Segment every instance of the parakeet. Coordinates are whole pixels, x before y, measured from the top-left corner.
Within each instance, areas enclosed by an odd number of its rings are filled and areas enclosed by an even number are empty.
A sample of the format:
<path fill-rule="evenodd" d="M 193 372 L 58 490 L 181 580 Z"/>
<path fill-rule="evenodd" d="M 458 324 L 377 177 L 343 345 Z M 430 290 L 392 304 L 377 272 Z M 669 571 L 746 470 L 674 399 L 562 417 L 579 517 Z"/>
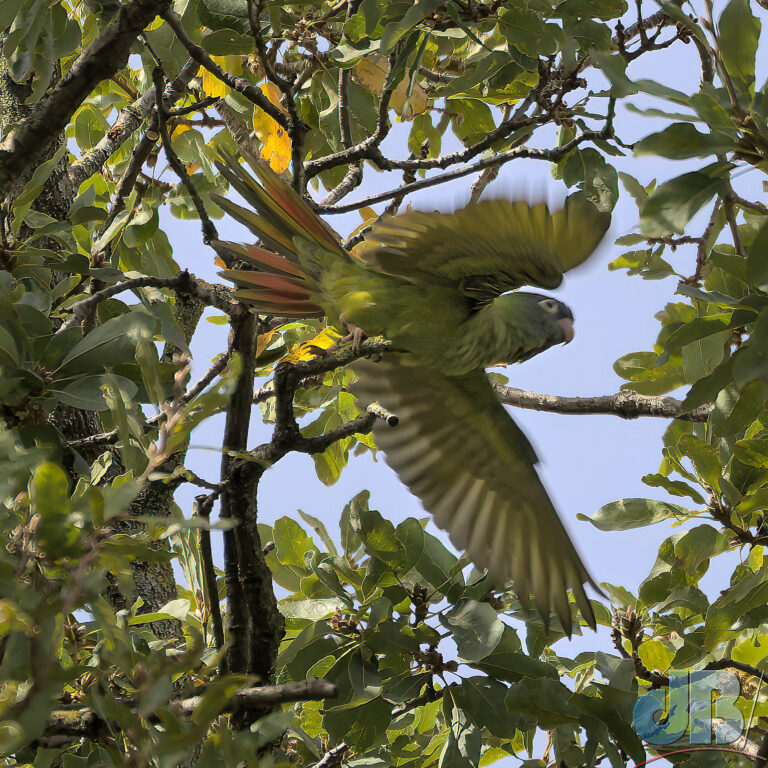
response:
<path fill-rule="evenodd" d="M 386 460 L 450 538 L 499 587 L 511 580 L 525 609 L 531 599 L 547 625 L 553 609 L 568 636 L 574 624 L 567 594 L 570 589 L 586 623 L 594 629 L 595 617 L 583 585 L 596 586 L 579 557 L 538 476 L 535 451 L 497 399 L 484 369 L 490 365 L 522 361 L 573 337 L 573 315 L 565 304 L 543 295 L 517 291 L 521 285 L 557 288 L 565 271 L 585 261 L 600 243 L 609 220 L 588 203 L 575 200 L 552 212 L 544 203 L 499 199 L 481 202 L 450 214 L 410 212 L 380 220 L 352 253 L 344 249 L 337 234 L 289 187 L 253 157 L 246 157 L 253 176 L 233 157 L 223 153 L 218 168 L 253 210 L 219 196 L 217 203 L 259 237 L 260 246 L 217 241 L 213 245 L 220 254 L 247 263 L 252 269 L 230 269 L 221 273 L 238 287 L 235 295 L 264 313 L 287 317 L 326 317 L 329 323 L 389 339 L 394 350 L 379 361 L 359 360 L 353 366 L 358 378 L 352 389 L 363 406 L 375 402 L 399 417 L 399 427 L 376 424 L 373 435 Z"/>

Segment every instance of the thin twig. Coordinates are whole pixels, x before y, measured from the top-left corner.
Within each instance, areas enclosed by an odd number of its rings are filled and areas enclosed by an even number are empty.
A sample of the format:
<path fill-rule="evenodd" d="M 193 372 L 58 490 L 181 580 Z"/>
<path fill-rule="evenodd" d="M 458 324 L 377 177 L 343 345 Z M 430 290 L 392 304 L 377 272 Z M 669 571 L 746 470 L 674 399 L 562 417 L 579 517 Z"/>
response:
<path fill-rule="evenodd" d="M 97 144 L 77 161 L 71 165 L 68 174 L 70 183 L 75 190 L 82 182 L 102 167 L 113 153 L 130 137 L 151 114 L 155 104 L 156 91 L 153 85 L 139 98 L 121 110 L 112 126 Z M 199 69 L 199 64 L 190 58 L 164 92 L 163 99 L 165 103 L 174 103 L 185 91 L 187 86 Z"/>
<path fill-rule="evenodd" d="M 217 229 L 210 218 L 203 202 L 185 166 L 178 156 L 173 147 L 167 126 L 167 112 L 162 98 L 165 76 L 162 67 L 158 66 L 153 69 L 152 75 L 157 94 L 156 105 L 158 120 L 158 130 L 169 164 L 187 190 L 200 219 L 203 233 L 203 241 L 207 246 L 212 241 L 218 239 Z"/>
<path fill-rule="evenodd" d="M 212 74 L 231 88 L 241 94 L 264 111 L 284 128 L 288 130 L 288 123 L 286 115 L 268 99 L 260 89 L 245 79 L 228 73 L 215 63 L 209 54 L 192 40 L 184 28 L 180 18 L 173 11 L 169 10 L 161 16 L 171 27 L 179 40 L 187 50 L 191 57 Z"/>
<path fill-rule="evenodd" d="M 542 160 L 554 163 L 560 162 L 567 154 L 584 142 L 610 138 L 609 134 L 604 129 L 599 131 L 586 131 L 560 147 L 547 150 L 527 147 L 521 147 L 499 153 L 470 165 L 428 178 L 402 185 L 396 189 L 371 195 L 358 201 L 340 205 L 315 207 L 318 213 L 333 214 L 345 213 L 391 199 L 401 195 L 432 187 L 496 166 L 500 166 L 514 159 L 523 158 Z"/>
<path fill-rule="evenodd" d="M 178 401 L 182 404 L 187 404 L 200 394 L 225 368 L 231 357 L 232 351 L 230 347 L 226 352 L 220 355 L 206 373 L 190 388 L 184 394 Z M 117 429 L 70 441 L 66 444 L 68 448 L 79 449 L 97 445 L 107 445 L 116 442 L 119 437 L 119 433 Z M 161 413 L 147 420 L 144 425 L 144 429 L 157 429 L 165 421 L 166 415 Z"/>

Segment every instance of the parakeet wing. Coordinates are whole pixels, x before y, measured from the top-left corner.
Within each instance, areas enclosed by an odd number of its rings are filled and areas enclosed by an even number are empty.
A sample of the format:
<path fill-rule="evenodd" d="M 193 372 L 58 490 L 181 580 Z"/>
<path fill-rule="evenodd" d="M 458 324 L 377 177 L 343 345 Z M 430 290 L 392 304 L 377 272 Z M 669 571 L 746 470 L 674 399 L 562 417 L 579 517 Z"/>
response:
<path fill-rule="evenodd" d="M 564 272 L 584 262 L 596 248 L 608 228 L 609 218 L 584 200 L 572 199 L 560 210 L 550 211 L 546 204 L 499 199 L 484 201 L 449 214 L 414 212 L 384 219 L 373 227 L 357 254 L 374 268 L 418 282 L 426 282 L 436 278 L 455 283 L 460 291 L 480 302 L 487 301 L 504 292 L 528 285 L 552 289 L 560 284 Z"/>
<path fill-rule="evenodd" d="M 433 516 L 437 525 L 447 531 L 454 546 L 466 551 L 477 566 L 488 569 L 491 579 L 499 586 L 511 579 L 524 606 L 530 594 L 545 622 L 553 608 L 569 636 L 573 622 L 566 590 L 571 589 L 584 618 L 593 629 L 596 621 L 583 585 L 588 582 L 594 585 L 566 532 L 535 470 L 537 458 L 531 445 L 500 404 L 485 373 L 481 369 L 460 377 L 447 377 L 436 370 L 408 363 L 390 354 L 382 362 L 358 361 L 353 366 L 359 377 L 352 390 L 364 405 L 375 401 L 399 417 L 398 427 L 377 424 L 374 429 L 376 445 L 385 453 L 387 462 Z"/>

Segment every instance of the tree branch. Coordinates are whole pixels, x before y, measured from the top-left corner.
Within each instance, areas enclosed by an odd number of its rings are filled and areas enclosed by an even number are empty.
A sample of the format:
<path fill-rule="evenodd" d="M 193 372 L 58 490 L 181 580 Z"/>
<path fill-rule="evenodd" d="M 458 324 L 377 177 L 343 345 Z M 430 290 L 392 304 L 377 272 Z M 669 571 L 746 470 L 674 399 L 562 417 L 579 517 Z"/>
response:
<path fill-rule="evenodd" d="M 115 18 L 99 36 L 70 67 L 66 75 L 34 106 L 29 114 L 0 143 L 0 196 L 5 193 L 26 168 L 35 163 L 48 148 L 55 137 L 64 131 L 72 116 L 98 83 L 111 77 L 127 63 L 131 46 L 138 35 L 156 16 L 166 11 L 171 0 L 132 0 L 120 6 Z"/>
<path fill-rule="evenodd" d="M 164 80 L 165 76 L 162 67 L 158 66 L 153 69 L 153 80 L 156 92 L 156 109 L 158 121 L 158 130 L 166 156 L 171 167 L 187 190 L 201 221 L 204 244 L 208 245 L 213 240 L 218 239 L 217 229 L 210 218 L 200 197 L 195 185 L 173 147 L 167 127 L 167 111 L 162 97 Z"/>
<path fill-rule="evenodd" d="M 240 376 L 227 408 L 222 445 L 220 519 L 234 522 L 235 526 L 224 531 L 225 578 L 227 590 L 227 626 L 230 642 L 223 664 L 228 672 L 256 674 L 263 681 L 273 681 L 278 648 L 284 632 L 284 619 L 278 610 L 273 588 L 271 572 L 265 560 L 256 522 L 256 493 L 263 468 L 256 463 L 243 461 L 238 453 L 247 450 L 255 361 L 256 317 L 249 313 L 231 319 L 230 343 L 234 353 L 239 354 L 242 365 Z M 264 705 L 259 712 L 237 711 L 234 718 L 237 727 L 243 727 L 270 710 Z"/>
<path fill-rule="evenodd" d="M 295 75 L 284 77 L 276 72 L 271 59 L 261 32 L 260 21 L 264 6 L 264 0 L 254 0 L 247 0 L 248 18 L 255 44 L 258 60 L 268 80 L 279 88 L 283 95 L 288 115 L 288 120 L 286 128 L 291 139 L 291 161 L 293 176 L 293 187 L 300 193 L 304 187 L 304 144 L 305 136 L 309 129 L 299 114 L 294 95 Z"/>
<path fill-rule="evenodd" d="M 156 103 L 156 91 L 153 86 L 131 104 L 123 108 L 111 128 L 97 144 L 77 161 L 72 164 L 69 170 L 69 180 L 75 190 L 80 184 L 101 168 L 108 159 L 140 126 L 144 120 L 148 119 Z M 177 76 L 166 88 L 163 94 L 163 101 L 169 104 L 175 102 L 184 92 L 189 83 L 195 77 L 200 65 L 191 58 L 184 65 Z"/>
<path fill-rule="evenodd" d="M 626 419 L 632 419 L 640 417 L 677 418 L 688 421 L 701 422 L 706 421 L 711 411 L 711 406 L 702 406 L 693 411 L 681 415 L 682 401 L 666 396 L 647 396 L 628 391 L 622 391 L 612 395 L 588 397 L 568 397 L 542 394 L 495 384 L 494 389 L 503 403 L 526 409 L 566 414 L 613 415 Z"/>
<path fill-rule="evenodd" d="M 428 178 L 404 184 L 393 190 L 372 195 L 356 202 L 339 205 L 316 205 L 315 209 L 318 213 L 329 214 L 338 214 L 345 213 L 388 200 L 416 191 L 435 186 L 493 167 L 499 166 L 518 158 L 536 159 L 556 163 L 560 162 L 568 153 L 586 141 L 610 138 L 610 133 L 604 129 L 600 131 L 586 131 L 560 147 L 548 150 L 525 147 L 521 147 L 501 152 L 470 165 Z M 407 161 L 395 165 L 399 167 Z"/>
<path fill-rule="evenodd" d="M 266 97 L 259 87 L 252 84 L 244 78 L 229 74 L 218 65 L 204 49 L 193 41 L 184 28 L 180 18 L 171 9 L 161 15 L 172 29 L 191 57 L 217 78 L 255 104 L 280 124 L 284 128 L 288 130 L 288 121 L 285 114 Z"/>
<path fill-rule="evenodd" d="M 231 292 L 223 286 L 215 286 L 199 280 L 185 270 L 172 277 L 166 278 L 151 276 L 144 276 L 130 279 L 98 291 L 87 298 L 73 304 L 66 310 L 72 315 L 58 328 L 57 333 L 61 333 L 81 321 L 101 302 L 125 291 L 146 287 L 166 288 L 193 294 L 206 303 L 227 314 L 231 315 L 240 310 L 238 305 L 225 296 Z"/>
<path fill-rule="evenodd" d="M 233 695 L 228 701 L 222 711 L 231 712 L 240 709 L 258 709 L 284 703 L 321 700 L 336 697 L 338 690 L 335 684 L 320 678 L 309 678 L 302 682 L 246 688 Z M 84 737 L 92 739 L 108 736 L 112 731 L 110 724 L 93 710 L 87 708 L 54 710 L 49 718 L 45 728 L 43 737 L 46 741 L 56 737 L 63 737 L 62 743 L 66 743 L 73 738 Z M 187 718 L 204 702 L 204 696 L 199 695 L 175 700 L 179 713 Z M 129 699 L 127 703 L 133 704 Z"/>
<path fill-rule="evenodd" d="M 422 694 L 394 708 L 391 713 L 392 717 L 396 718 L 426 704 L 439 700 L 443 696 L 445 689 L 435 690 L 430 684 Z"/>
<path fill-rule="evenodd" d="M 315 765 L 314 768 L 337 768 L 339 767 L 345 754 L 349 751 L 349 746 L 343 742 L 328 750 Z M 758 765 L 756 768 L 760 768 Z"/>

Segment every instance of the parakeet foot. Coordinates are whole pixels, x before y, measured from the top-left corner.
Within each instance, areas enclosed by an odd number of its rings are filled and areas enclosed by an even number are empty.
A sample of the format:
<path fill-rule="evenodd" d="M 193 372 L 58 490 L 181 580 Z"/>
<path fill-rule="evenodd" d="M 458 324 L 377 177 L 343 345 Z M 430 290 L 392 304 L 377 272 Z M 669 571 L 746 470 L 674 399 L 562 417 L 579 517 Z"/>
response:
<path fill-rule="evenodd" d="M 348 341 L 352 341 L 352 348 L 355 353 L 359 353 L 362 341 L 366 338 L 366 334 L 362 329 L 346 320 L 343 315 L 339 318 L 348 330 L 348 334 L 341 339 L 336 344 L 341 344 Z"/>

